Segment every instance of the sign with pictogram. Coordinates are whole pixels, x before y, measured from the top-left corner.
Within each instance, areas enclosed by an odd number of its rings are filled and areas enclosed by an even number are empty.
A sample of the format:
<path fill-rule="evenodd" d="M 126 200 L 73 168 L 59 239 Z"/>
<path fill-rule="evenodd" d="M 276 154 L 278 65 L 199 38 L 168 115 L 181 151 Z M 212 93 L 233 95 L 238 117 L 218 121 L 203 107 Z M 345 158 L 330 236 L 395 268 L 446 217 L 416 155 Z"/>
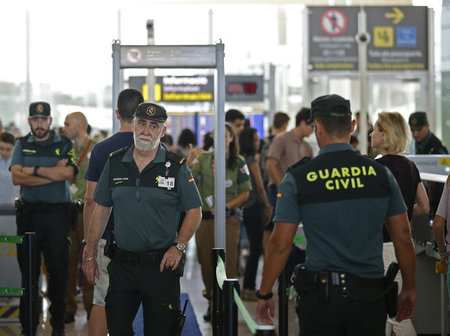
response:
<path fill-rule="evenodd" d="M 428 69 L 428 16 L 427 7 L 421 6 L 395 6 L 391 7 L 364 7 L 367 14 L 367 31 L 372 37 L 371 41 L 368 46 L 367 65 L 368 70 L 424 70 Z"/>
<path fill-rule="evenodd" d="M 129 48 L 127 51 L 126 55 L 126 59 L 131 63 L 139 63 L 142 58 L 142 54 L 140 49 L 138 48 Z"/>
<path fill-rule="evenodd" d="M 320 20 L 321 28 L 327 35 L 334 36 L 340 35 L 345 32 L 347 27 L 348 21 L 346 14 L 341 10 L 336 8 L 332 8 L 325 11 L 323 13 Z"/>
<path fill-rule="evenodd" d="M 308 33 L 309 47 L 308 70 L 358 70 L 358 46 L 355 37 L 358 31 L 357 18 L 359 7 L 308 7 L 309 35 Z"/>
<path fill-rule="evenodd" d="M 309 31 L 308 35 L 309 47 L 308 70 L 358 70 L 358 45 L 354 37 L 358 34 L 358 12 L 363 9 L 366 13 L 366 30 L 371 36 L 370 42 L 367 47 L 367 70 L 428 70 L 428 9 L 424 6 L 368 6 L 364 7 L 307 7 Z"/>

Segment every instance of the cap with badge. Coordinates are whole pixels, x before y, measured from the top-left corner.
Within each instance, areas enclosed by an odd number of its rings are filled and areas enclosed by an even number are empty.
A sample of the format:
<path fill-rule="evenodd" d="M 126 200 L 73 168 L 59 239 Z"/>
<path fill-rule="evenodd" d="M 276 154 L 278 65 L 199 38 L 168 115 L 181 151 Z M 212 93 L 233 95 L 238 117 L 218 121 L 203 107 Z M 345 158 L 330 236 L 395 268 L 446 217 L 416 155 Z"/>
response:
<path fill-rule="evenodd" d="M 409 121 L 408 122 L 411 129 L 419 129 L 427 125 L 428 123 L 427 116 L 425 112 L 418 111 L 420 112 L 416 112 L 412 113 L 409 117 Z"/>
<path fill-rule="evenodd" d="M 49 118 L 51 110 L 50 105 L 46 102 L 34 102 L 30 104 L 29 109 L 29 117 L 32 118 Z"/>
<path fill-rule="evenodd" d="M 141 103 L 137 108 L 134 114 L 135 119 L 136 118 L 145 118 L 153 120 L 164 123 L 167 119 L 167 113 L 164 107 L 160 105 L 152 103 Z"/>
<path fill-rule="evenodd" d="M 347 100 L 340 96 L 335 94 L 321 96 L 313 100 L 311 104 L 311 116 L 308 122 L 312 122 L 316 117 L 322 116 L 326 116 L 343 117 L 349 115 L 351 115 L 350 102 L 351 101 Z M 334 110 L 334 108 L 339 106 L 344 107 L 344 109 Z"/>

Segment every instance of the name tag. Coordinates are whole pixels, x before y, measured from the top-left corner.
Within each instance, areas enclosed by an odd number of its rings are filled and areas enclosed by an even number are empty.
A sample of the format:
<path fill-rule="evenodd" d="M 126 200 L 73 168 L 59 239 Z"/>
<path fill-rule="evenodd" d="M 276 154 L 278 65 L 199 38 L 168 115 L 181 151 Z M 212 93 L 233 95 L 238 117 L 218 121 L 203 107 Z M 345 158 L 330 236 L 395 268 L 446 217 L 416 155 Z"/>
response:
<path fill-rule="evenodd" d="M 166 188 L 169 190 L 175 187 L 175 178 L 173 177 L 164 177 L 160 176 L 158 180 L 158 187 L 165 188 Z"/>

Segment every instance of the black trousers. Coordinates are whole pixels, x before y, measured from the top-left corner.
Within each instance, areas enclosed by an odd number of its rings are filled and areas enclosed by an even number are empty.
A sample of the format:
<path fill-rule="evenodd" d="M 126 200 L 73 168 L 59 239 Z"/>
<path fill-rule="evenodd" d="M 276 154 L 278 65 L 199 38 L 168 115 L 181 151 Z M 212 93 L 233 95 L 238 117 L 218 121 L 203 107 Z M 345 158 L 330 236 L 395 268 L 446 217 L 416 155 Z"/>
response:
<path fill-rule="evenodd" d="M 49 309 L 51 316 L 50 321 L 54 330 L 64 330 L 65 295 L 67 278 L 68 261 L 70 245 L 70 223 L 67 210 L 62 208 L 56 208 L 52 211 L 41 212 L 34 210 L 26 214 L 17 214 L 16 218 L 17 228 L 17 234 L 22 235 L 26 232 L 36 232 L 36 239 L 37 255 L 34 261 L 36 268 L 36 276 L 32 283 L 35 284 L 35 293 L 38 293 L 38 286 L 40 273 L 42 253 L 44 255 L 45 261 L 49 275 L 49 281 L 48 288 L 49 298 L 51 303 Z M 22 275 L 22 286 L 24 286 L 24 275 L 28 273 L 25 267 L 25 258 L 23 245 L 17 244 L 17 253 L 19 265 Z M 21 296 L 20 303 L 20 320 L 23 330 L 27 333 L 26 321 L 25 300 Z M 36 299 L 34 309 L 33 326 L 36 331 L 39 320 L 38 303 Z"/>
<path fill-rule="evenodd" d="M 341 286 L 330 286 L 328 302 L 324 302 L 321 289 L 314 289 L 308 290 L 300 296 L 297 306 L 297 313 L 299 318 L 300 334 L 302 336 L 385 336 L 386 310 L 386 302 L 384 296 L 374 301 L 372 300 L 382 295 L 383 289 L 353 288 L 349 288 L 349 296 L 343 296 Z"/>
<path fill-rule="evenodd" d="M 116 259 L 112 259 L 108 266 L 109 280 L 109 286 L 106 298 L 106 312 L 109 335 L 114 336 L 128 336 L 134 335 L 132 324 L 141 303 L 143 307 L 144 327 L 144 335 L 175 336 L 178 329 L 178 318 L 180 307 L 180 293 L 179 276 L 173 271 L 169 269 L 159 270 L 160 262 L 133 263 Z"/>

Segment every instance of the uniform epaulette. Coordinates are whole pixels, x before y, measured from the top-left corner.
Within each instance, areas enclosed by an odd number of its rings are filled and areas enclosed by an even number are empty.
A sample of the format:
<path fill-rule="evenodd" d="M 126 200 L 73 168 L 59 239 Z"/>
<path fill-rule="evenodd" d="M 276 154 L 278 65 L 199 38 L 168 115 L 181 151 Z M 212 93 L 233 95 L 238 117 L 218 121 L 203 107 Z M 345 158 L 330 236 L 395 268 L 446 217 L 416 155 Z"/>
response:
<path fill-rule="evenodd" d="M 111 158 L 124 152 L 128 149 L 128 146 L 126 146 L 124 147 L 119 149 L 113 152 L 112 152 L 109 154 L 110 158 Z"/>
<path fill-rule="evenodd" d="M 181 165 L 185 162 L 186 158 L 183 156 L 177 154 L 170 151 L 166 151 L 166 158 L 172 161 Z"/>
<path fill-rule="evenodd" d="M 309 157 L 305 157 L 303 158 L 296 163 L 292 165 L 287 169 L 291 170 L 294 169 L 310 161 L 312 159 Z"/>

